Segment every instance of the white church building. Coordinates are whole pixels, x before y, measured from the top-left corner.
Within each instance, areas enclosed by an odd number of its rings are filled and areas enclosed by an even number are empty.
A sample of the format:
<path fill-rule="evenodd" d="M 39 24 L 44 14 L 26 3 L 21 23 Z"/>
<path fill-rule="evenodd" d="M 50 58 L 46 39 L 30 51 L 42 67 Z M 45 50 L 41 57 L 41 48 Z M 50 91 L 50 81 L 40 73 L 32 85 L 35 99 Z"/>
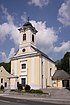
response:
<path fill-rule="evenodd" d="M 20 33 L 20 41 L 19 48 L 17 52 L 14 56 L 14 57 L 11 58 L 11 74 L 13 74 L 13 76 L 9 77 L 10 83 L 10 89 L 17 89 L 17 82 L 18 82 L 23 85 L 23 88 L 26 84 L 31 85 L 29 86 L 33 89 L 37 89 L 46 88 L 48 86 L 52 87 L 53 85 L 52 77 L 55 72 L 56 69 L 55 62 L 51 59 L 45 54 L 38 49 L 37 50 L 36 43 L 36 33 L 38 32 L 32 24 L 29 21 L 27 22 L 19 29 L 18 29 Z"/>

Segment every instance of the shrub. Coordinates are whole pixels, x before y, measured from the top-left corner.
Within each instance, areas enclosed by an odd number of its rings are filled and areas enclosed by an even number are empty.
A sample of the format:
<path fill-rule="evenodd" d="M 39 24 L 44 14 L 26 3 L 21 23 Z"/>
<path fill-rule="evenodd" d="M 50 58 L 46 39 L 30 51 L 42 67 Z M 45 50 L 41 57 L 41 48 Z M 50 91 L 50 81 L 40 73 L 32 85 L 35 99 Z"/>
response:
<path fill-rule="evenodd" d="M 28 92 L 29 92 L 31 87 L 28 85 L 25 86 L 25 91 Z"/>
<path fill-rule="evenodd" d="M 32 93 L 36 93 L 43 94 L 43 91 L 41 90 L 35 90 L 33 89 L 29 91 Z"/>

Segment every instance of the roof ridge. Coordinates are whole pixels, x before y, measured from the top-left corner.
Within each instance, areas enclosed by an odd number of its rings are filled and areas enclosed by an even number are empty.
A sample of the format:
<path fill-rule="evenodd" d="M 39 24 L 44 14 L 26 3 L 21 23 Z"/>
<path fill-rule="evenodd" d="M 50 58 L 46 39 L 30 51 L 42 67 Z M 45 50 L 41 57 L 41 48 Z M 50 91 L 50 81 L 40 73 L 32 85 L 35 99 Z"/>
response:
<path fill-rule="evenodd" d="M 38 49 L 33 46 L 31 46 L 32 48 L 36 50 L 36 51 L 40 53 L 45 57 L 54 63 L 56 63 L 44 53 Z"/>

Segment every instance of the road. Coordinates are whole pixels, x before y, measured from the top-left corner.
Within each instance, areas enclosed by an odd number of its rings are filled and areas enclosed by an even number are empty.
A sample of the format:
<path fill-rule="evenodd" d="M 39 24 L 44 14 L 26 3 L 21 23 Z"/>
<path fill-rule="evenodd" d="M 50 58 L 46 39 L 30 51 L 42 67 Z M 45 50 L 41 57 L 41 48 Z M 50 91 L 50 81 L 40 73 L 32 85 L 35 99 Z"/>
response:
<path fill-rule="evenodd" d="M 17 99 L 4 97 L 0 97 L 0 105 L 59 105 L 57 104 L 50 103 L 44 102 L 38 102 L 29 100 L 21 99 Z M 61 105 L 63 104 L 58 104 Z"/>

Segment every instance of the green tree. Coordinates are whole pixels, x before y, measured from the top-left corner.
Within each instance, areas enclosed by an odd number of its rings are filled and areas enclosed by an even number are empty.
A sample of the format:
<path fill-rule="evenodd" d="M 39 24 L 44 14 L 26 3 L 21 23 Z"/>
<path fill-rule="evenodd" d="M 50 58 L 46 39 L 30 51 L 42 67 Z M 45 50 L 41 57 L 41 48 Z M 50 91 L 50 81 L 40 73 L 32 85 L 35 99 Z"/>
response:
<path fill-rule="evenodd" d="M 60 60 L 56 61 L 56 65 L 58 69 L 62 69 L 69 73 L 70 73 L 70 64 L 69 66 L 70 62 L 69 63 L 70 59 L 69 61 L 70 57 L 70 52 L 66 52 L 64 55 L 64 57 Z"/>
<path fill-rule="evenodd" d="M 69 64 L 70 52 L 67 52 L 64 56 L 62 60 L 61 58 L 61 69 L 65 70 L 66 72 L 70 73 L 70 69 L 69 71 L 70 67 L 69 69 Z"/>
<path fill-rule="evenodd" d="M 56 63 L 57 68 L 58 70 L 61 69 L 61 60 L 57 60 Z"/>
<path fill-rule="evenodd" d="M 2 62 L 1 61 L 0 66 L 3 66 L 6 70 L 6 71 L 10 73 L 11 71 L 11 62 L 7 63 Z"/>

